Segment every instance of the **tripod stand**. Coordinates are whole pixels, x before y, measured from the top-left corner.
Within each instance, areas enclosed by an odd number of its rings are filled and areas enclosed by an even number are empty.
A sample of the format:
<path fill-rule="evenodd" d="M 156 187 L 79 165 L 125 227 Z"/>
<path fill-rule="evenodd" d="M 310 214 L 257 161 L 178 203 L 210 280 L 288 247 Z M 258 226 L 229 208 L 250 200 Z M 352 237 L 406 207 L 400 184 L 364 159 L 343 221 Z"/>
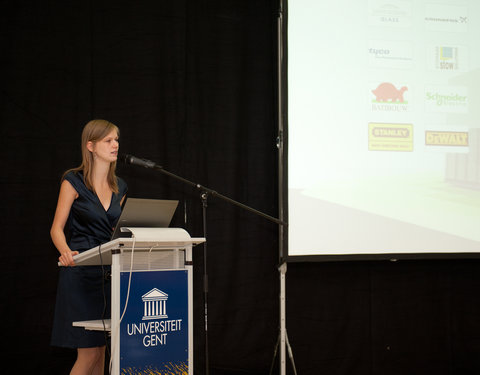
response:
<path fill-rule="evenodd" d="M 286 375 L 286 355 L 285 351 L 287 350 L 290 359 L 292 364 L 293 370 L 295 375 L 297 375 L 297 373 L 292 350 L 288 337 L 286 326 L 286 305 L 285 290 L 287 265 L 285 262 L 280 265 L 278 269 L 280 274 L 280 328 L 278 338 L 275 346 L 274 353 L 270 370 L 269 374 L 272 375 L 274 367 L 276 357 L 278 353 L 278 349 L 280 345 L 280 375 Z"/>

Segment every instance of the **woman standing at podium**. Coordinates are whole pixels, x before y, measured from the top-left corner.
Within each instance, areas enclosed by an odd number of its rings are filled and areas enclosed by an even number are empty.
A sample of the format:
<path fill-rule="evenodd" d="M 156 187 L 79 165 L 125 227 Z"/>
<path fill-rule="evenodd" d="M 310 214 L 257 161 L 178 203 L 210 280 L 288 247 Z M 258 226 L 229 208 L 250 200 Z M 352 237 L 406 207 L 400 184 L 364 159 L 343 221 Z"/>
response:
<path fill-rule="evenodd" d="M 91 120 L 83 129 L 81 142 L 82 162 L 80 166 L 66 171 L 62 179 L 56 210 L 51 229 L 52 241 L 60 253 L 59 260 L 63 266 L 60 270 L 51 345 L 77 349 L 77 358 L 70 374 L 103 374 L 104 368 L 106 339 L 104 332 L 86 330 L 82 327 L 73 327 L 72 322 L 109 318 L 110 310 L 110 283 L 105 277 L 102 266 L 76 267 L 72 256 L 110 241 L 112 233 L 121 212 L 121 206 L 128 188 L 124 181 L 116 176 L 115 171 L 119 145 L 119 129 L 113 124 L 104 120 Z"/>

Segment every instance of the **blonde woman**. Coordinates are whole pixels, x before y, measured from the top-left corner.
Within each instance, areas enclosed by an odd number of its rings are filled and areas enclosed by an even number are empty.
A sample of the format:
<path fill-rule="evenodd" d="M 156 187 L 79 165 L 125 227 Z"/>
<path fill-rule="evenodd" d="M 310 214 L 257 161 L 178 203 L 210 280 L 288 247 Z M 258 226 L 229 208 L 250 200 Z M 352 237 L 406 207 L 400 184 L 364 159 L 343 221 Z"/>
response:
<path fill-rule="evenodd" d="M 77 359 L 71 371 L 71 375 L 84 374 L 95 375 L 104 373 L 105 349 L 106 341 L 104 332 L 88 331 L 83 328 L 72 326 L 72 322 L 110 317 L 110 285 L 101 266 L 76 267 L 73 256 L 81 252 L 108 242 L 121 212 L 121 207 L 127 191 L 127 184 L 115 174 L 119 145 L 119 129 L 113 124 L 104 120 L 91 120 L 83 129 L 81 142 L 82 156 L 82 163 L 79 167 L 66 171 L 62 179 L 58 201 L 50 233 L 53 242 L 60 254 L 59 261 L 64 266 L 60 270 L 51 345 L 77 349 Z"/>

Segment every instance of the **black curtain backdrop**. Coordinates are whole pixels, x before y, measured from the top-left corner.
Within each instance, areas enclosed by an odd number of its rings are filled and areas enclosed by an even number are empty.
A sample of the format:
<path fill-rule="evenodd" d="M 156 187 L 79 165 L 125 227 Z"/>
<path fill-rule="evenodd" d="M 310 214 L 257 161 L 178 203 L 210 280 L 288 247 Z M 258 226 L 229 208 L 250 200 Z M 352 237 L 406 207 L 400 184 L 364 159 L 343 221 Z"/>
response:
<path fill-rule="evenodd" d="M 91 118 L 106 118 L 121 127 L 121 151 L 156 161 L 166 169 L 273 216 L 278 216 L 276 86 L 276 29 L 277 1 L 271 0 L 40 1 L 0 1 L 1 78 L 0 141 L 2 204 L 0 223 L 2 231 L 1 280 L 2 368 L 20 373 L 69 374 L 75 352 L 49 347 L 57 280 L 57 253 L 50 241 L 49 232 L 63 171 L 80 163 L 80 131 Z M 289 263 L 287 274 L 287 328 L 299 374 L 478 374 L 480 370 L 480 263 L 476 260 L 310 263 Z M 209 297 L 209 357 L 211 374 L 268 374 L 278 334 L 279 314 L 278 227 L 266 220 L 210 196 L 207 208 Z M 130 197 L 177 199 L 181 202 L 172 225 L 186 228 L 192 236 L 203 236 L 200 192 L 151 170 L 119 165 L 118 174 L 128 182 Z M 203 253 L 200 247 L 194 253 L 195 374 L 204 374 Z"/>

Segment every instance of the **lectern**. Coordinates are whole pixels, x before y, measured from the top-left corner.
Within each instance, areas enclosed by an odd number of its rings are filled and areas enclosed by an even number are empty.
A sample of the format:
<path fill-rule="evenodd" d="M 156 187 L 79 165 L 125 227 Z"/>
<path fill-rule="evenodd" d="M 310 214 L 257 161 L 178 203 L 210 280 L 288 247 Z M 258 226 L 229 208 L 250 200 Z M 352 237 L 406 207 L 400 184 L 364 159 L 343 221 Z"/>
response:
<path fill-rule="evenodd" d="M 193 374 L 193 276 L 192 249 L 194 245 L 205 242 L 205 238 L 193 238 L 182 228 L 121 228 L 125 232 L 131 232 L 132 236 L 127 238 L 119 238 L 75 256 L 75 263 L 82 266 L 95 265 L 111 265 L 111 320 L 105 322 L 101 320 L 74 322 L 74 325 L 92 330 L 111 330 L 111 373 L 116 375 L 145 374 Z"/>

